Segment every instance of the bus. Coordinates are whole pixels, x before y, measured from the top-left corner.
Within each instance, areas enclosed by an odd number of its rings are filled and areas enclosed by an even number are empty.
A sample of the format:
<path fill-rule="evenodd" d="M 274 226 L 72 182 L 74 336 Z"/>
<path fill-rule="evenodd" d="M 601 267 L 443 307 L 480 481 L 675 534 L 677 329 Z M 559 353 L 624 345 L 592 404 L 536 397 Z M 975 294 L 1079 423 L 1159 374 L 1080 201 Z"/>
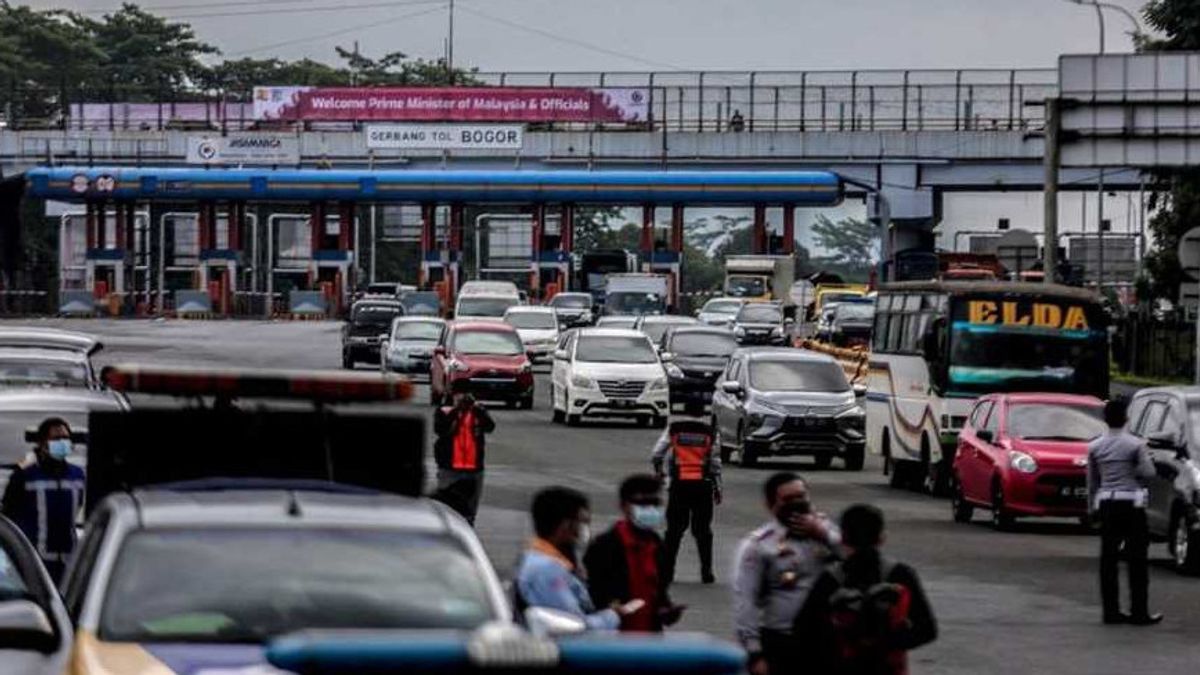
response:
<path fill-rule="evenodd" d="M 894 488 L 918 482 L 929 491 L 945 492 L 958 436 L 976 397 L 989 393 L 1026 391 L 1089 394 L 1106 400 L 1109 396 L 1109 363 L 1108 318 L 1097 294 L 1080 288 L 1032 283 L 983 281 L 900 282 L 880 287 L 876 302 L 866 399 L 868 447 L 884 459 L 884 470 Z"/>

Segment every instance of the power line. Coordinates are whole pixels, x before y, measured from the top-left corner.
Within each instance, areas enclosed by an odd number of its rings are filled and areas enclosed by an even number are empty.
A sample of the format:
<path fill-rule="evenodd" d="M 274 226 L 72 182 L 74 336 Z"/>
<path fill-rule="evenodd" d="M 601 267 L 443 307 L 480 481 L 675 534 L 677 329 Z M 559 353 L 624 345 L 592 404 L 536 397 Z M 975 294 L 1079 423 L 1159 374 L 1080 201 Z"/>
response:
<path fill-rule="evenodd" d="M 654 67 L 675 70 L 685 70 L 678 66 L 646 59 L 635 55 L 614 50 L 573 38 L 569 38 L 524 24 L 511 21 L 494 16 L 469 7 L 460 7 L 463 11 L 483 19 L 519 30 L 538 35 L 552 40 L 579 47 L 600 53 L 640 63 Z"/>
<path fill-rule="evenodd" d="M 309 35 L 272 44 L 259 46 L 251 49 L 228 53 L 226 57 L 239 57 L 276 49 L 297 44 L 315 42 L 362 30 L 389 25 L 408 19 L 414 18 L 439 11 L 442 7 L 434 7 L 382 20 L 377 20 L 327 32 L 313 35 Z"/>

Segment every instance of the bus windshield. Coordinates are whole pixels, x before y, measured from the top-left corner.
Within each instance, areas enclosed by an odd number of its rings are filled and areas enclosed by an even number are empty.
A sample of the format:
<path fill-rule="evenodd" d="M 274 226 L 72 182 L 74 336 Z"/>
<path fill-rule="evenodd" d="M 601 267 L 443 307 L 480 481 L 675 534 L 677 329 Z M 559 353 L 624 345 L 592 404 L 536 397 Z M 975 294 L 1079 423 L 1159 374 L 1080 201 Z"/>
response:
<path fill-rule="evenodd" d="M 998 297 L 994 298 L 959 298 L 954 300 L 950 325 L 948 388 L 955 393 L 979 394 L 1000 391 L 1051 391 L 1107 396 L 1108 348 L 1106 323 L 1099 305 L 1053 299 Z"/>

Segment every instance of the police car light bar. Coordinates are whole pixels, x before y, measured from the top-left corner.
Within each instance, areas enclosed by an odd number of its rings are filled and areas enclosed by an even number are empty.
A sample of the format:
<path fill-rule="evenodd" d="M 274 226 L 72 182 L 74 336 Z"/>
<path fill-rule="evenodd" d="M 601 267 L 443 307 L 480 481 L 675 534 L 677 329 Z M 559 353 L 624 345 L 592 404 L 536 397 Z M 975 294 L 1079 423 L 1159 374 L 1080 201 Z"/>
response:
<path fill-rule="evenodd" d="M 315 371 L 197 368 L 172 366 L 121 364 L 107 367 L 102 372 L 102 381 L 112 389 L 126 393 L 158 394 L 181 397 L 204 396 L 244 398 L 300 399 L 309 401 L 334 403 L 409 400 L 414 388 L 409 380 L 392 374 L 350 373 L 335 371 Z"/>

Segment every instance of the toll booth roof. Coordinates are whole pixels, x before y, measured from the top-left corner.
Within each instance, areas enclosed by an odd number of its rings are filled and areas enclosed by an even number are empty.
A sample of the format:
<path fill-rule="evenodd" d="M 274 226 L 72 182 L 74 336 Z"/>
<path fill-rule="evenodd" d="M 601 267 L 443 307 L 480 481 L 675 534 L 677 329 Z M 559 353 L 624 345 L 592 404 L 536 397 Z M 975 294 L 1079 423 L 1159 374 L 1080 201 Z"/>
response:
<path fill-rule="evenodd" d="M 842 181 L 837 174 L 821 171 L 627 171 L 531 170 L 482 171 L 267 169 L 203 169 L 160 167 L 63 167 L 37 167 L 26 172 L 28 196 L 71 202 L 105 200 L 181 202 L 208 200 L 232 200 L 289 202 L 327 200 L 374 202 L 562 202 L 626 204 L 718 204 L 729 205 L 790 204 L 814 206 L 834 205 L 842 201 Z"/>

